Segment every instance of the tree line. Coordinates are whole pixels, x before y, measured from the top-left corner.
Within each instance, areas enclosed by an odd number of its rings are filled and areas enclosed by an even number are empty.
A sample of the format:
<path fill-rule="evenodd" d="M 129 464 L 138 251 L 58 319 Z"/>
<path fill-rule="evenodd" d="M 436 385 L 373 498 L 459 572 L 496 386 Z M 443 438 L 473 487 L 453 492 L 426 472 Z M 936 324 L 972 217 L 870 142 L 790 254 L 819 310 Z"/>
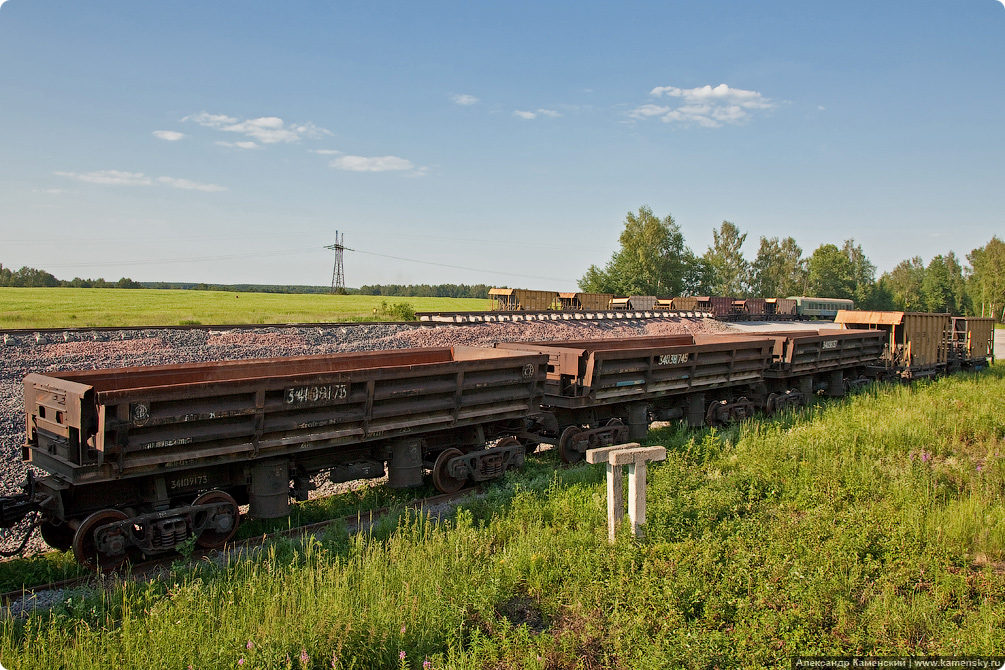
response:
<path fill-rule="evenodd" d="M 636 212 L 628 212 L 619 241 L 620 247 L 603 268 L 592 264 L 578 283 L 581 291 L 634 295 L 716 295 L 740 297 L 786 297 L 799 295 L 853 299 L 858 309 L 946 312 L 964 315 L 993 315 L 1002 320 L 1005 307 L 1005 244 L 997 237 L 966 255 L 966 265 L 952 251 L 935 257 L 926 265 L 919 256 L 902 262 L 876 279 L 876 268 L 853 238 L 844 240 L 841 246 L 823 243 L 807 257 L 793 237 L 761 237 L 755 259 L 746 260 L 741 249 L 748 236 L 733 223 L 725 220 L 713 233 L 713 242 L 700 257 L 687 246 L 678 225 L 671 216 L 657 217 L 649 207 L 643 206 Z"/>
<path fill-rule="evenodd" d="M 88 288 L 142 288 L 141 284 L 125 277 L 120 278 L 117 282 L 109 282 L 102 278 L 94 279 L 84 279 L 77 277 L 71 280 L 61 280 L 46 271 L 24 266 L 15 271 L 0 264 L 0 287 L 65 287 Z"/>
<path fill-rule="evenodd" d="M 72 280 L 61 280 L 46 271 L 25 266 L 15 271 L 0 264 L 0 287 L 65 287 L 88 288 L 135 288 L 237 292 L 253 292 L 299 294 L 318 294 L 331 292 L 328 286 L 234 284 L 230 285 L 187 282 L 136 282 L 124 276 L 116 282 L 109 282 L 103 279 L 84 279 L 77 277 Z M 346 289 L 346 295 L 368 295 L 394 297 L 415 297 L 488 298 L 489 285 L 482 284 L 468 285 L 464 284 L 412 285 L 389 284 L 385 285 L 363 285 L 359 289 L 351 288 Z"/>
<path fill-rule="evenodd" d="M 405 285 L 392 284 L 388 285 L 364 285 L 358 290 L 358 294 L 394 297 L 438 297 L 461 298 L 474 298 L 487 299 L 490 286 L 483 284 L 468 285 L 464 284 L 448 284 L 430 285 L 426 284 L 414 285 Z"/>

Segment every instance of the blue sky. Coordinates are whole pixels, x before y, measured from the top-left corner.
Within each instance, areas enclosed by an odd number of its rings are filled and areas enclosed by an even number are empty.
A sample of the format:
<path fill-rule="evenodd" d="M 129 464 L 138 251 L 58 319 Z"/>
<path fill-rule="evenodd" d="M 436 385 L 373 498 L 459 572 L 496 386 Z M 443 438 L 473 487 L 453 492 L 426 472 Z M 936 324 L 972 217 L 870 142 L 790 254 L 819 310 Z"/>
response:
<path fill-rule="evenodd" d="M 1005 204 L 1005 5 L 998 0 L 847 2 L 766 1 L 568 2 L 173 2 L 5 0 L 0 9 L 0 264 L 43 268 L 62 278 L 127 276 L 136 280 L 325 285 L 331 283 L 334 230 L 345 234 L 346 283 L 481 283 L 571 291 L 590 264 L 604 265 L 615 250 L 626 212 L 644 205 L 675 218 L 692 250 L 703 253 L 723 219 L 749 234 L 743 251 L 752 260 L 761 236 L 793 236 L 806 252 L 853 236 L 881 272 L 912 256 L 930 257 L 953 250 L 961 257 L 1003 231 Z"/>

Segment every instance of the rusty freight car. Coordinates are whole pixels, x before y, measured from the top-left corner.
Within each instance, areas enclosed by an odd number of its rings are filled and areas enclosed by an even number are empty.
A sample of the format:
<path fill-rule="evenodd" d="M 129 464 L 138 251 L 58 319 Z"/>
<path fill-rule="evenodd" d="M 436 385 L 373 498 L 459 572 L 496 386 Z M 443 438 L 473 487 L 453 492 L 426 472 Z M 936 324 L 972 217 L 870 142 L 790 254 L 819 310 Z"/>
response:
<path fill-rule="evenodd" d="M 560 292 L 558 295 L 562 310 L 583 311 L 603 311 L 610 309 L 610 303 L 614 296 L 613 294 L 604 293 Z"/>
<path fill-rule="evenodd" d="M 78 561 L 92 567 L 112 568 L 134 552 L 154 554 L 172 549 L 192 536 L 203 547 L 221 546 L 233 535 L 239 520 L 238 505 L 249 503 L 252 516 L 268 518 L 288 515 L 291 480 L 296 497 L 306 499 L 312 475 L 326 470 L 335 482 L 387 475 L 390 487 L 419 486 L 427 469 L 440 490 L 456 490 L 468 480 L 479 481 L 502 475 L 505 469 L 522 464 L 524 448 L 512 439 L 485 446 L 502 435 L 508 422 L 538 410 L 548 356 L 527 352 L 456 347 L 160 366 L 28 375 L 24 380 L 27 432 L 24 459 L 51 474 L 29 485 L 43 519 L 42 536 L 53 548 L 73 549 Z"/>
<path fill-rule="evenodd" d="M 765 412 L 771 413 L 807 404 L 815 392 L 822 391 L 832 397 L 842 396 L 849 388 L 862 385 L 870 380 L 870 370 L 880 363 L 883 354 L 886 337 L 883 332 L 866 330 L 841 330 L 832 328 L 828 329 L 766 333 L 762 334 L 773 339 L 772 363 L 765 373 L 766 397 L 764 403 Z"/>
<path fill-rule="evenodd" d="M 559 305 L 558 292 L 525 289 L 493 288 L 489 290 L 490 309 L 500 311 L 540 311 L 554 309 Z"/>
<path fill-rule="evenodd" d="M 871 311 L 839 310 L 835 317 L 835 324 L 843 324 L 846 328 L 880 330 L 886 334 L 886 342 L 882 364 L 888 374 L 906 379 L 943 374 L 947 369 L 951 325 L 951 315 L 938 313 L 914 313 L 891 311 Z"/>
<path fill-rule="evenodd" d="M 953 317 L 950 329 L 949 354 L 949 364 L 953 371 L 964 369 L 982 369 L 986 366 L 990 357 L 993 361 L 994 353 L 993 341 L 994 335 L 994 319 L 990 317 Z"/>
<path fill-rule="evenodd" d="M 562 458 L 570 462 L 581 459 L 586 449 L 644 437 L 651 419 L 668 420 L 686 418 L 690 425 L 714 424 L 751 416 L 755 405 L 745 396 L 763 382 L 763 374 L 770 363 L 773 340 L 760 336 L 702 335 L 665 336 L 554 342 L 525 342 L 497 343 L 496 348 L 547 354 L 549 358 L 543 412 L 535 418 L 532 426 L 518 437 L 530 441 L 557 444 Z"/>
<path fill-rule="evenodd" d="M 729 319 L 732 315 L 733 301 L 733 297 L 711 296 L 694 296 L 696 309 L 712 314 L 714 318 L 721 319 Z"/>
<path fill-rule="evenodd" d="M 797 304 L 794 299 L 780 298 L 767 298 L 765 301 L 765 310 L 766 318 L 773 320 L 795 320 L 797 317 Z"/>

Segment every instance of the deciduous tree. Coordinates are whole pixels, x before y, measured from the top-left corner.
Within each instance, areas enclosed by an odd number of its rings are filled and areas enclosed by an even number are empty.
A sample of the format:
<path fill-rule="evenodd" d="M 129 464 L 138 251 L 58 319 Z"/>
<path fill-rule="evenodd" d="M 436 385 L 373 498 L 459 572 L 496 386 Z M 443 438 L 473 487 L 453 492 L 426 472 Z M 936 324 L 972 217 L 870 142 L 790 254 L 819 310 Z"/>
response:
<path fill-rule="evenodd" d="M 769 298 L 802 295 L 806 292 L 806 261 L 802 256 L 802 250 L 791 236 L 779 242 L 778 238 L 770 238 L 761 237 L 759 250 L 751 266 L 750 294 L 755 296 Z"/>
<path fill-rule="evenodd" d="M 736 225 L 728 221 L 723 221 L 719 229 L 713 231 L 714 241 L 703 256 L 713 270 L 713 293 L 724 296 L 742 296 L 747 294 L 750 268 L 749 263 L 744 259 L 741 248 L 746 238 L 746 233 L 741 233 Z"/>
<path fill-rule="evenodd" d="M 626 295 L 636 294 L 653 295 L 679 295 L 683 293 L 694 257 L 684 242 L 684 237 L 670 214 L 660 220 L 647 205 L 639 208 L 638 213 L 627 212 L 625 226 L 619 238 L 621 247 L 602 270 L 592 264 L 578 283 L 582 291 L 612 293 Z"/>
<path fill-rule="evenodd" d="M 970 278 L 970 294 L 976 311 L 978 303 L 981 307 L 980 314 L 986 316 L 994 316 L 1000 320 L 1004 320 L 1003 311 L 1005 307 L 1005 244 L 995 235 L 985 246 L 972 251 L 967 257 L 971 267 Z"/>

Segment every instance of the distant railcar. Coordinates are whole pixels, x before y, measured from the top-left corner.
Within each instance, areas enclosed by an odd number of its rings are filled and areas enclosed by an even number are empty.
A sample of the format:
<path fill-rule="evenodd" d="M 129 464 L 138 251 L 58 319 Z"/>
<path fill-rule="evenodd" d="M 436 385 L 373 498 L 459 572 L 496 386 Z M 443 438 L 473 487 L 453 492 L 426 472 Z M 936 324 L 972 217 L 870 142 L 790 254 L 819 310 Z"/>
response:
<path fill-rule="evenodd" d="M 490 308 L 495 311 L 540 311 L 554 309 L 560 304 L 558 292 L 523 289 L 493 288 L 489 290 Z"/>
<path fill-rule="evenodd" d="M 797 316 L 797 304 L 794 299 L 782 298 L 767 298 L 765 301 L 765 312 L 766 318 L 773 320 L 794 320 Z"/>
<path fill-rule="evenodd" d="M 651 311 L 655 309 L 657 297 L 655 296 L 631 295 L 633 296 L 613 298 L 610 303 L 611 309 L 619 311 Z"/>
<path fill-rule="evenodd" d="M 854 310 L 854 302 L 850 299 L 795 296 L 788 299 L 796 301 L 796 312 L 800 318 L 808 319 L 819 318 L 833 319 L 840 310 Z"/>
<path fill-rule="evenodd" d="M 695 296 L 697 310 L 711 313 L 716 319 L 727 319 L 732 315 L 733 301 L 733 297 L 711 296 Z"/>
<path fill-rule="evenodd" d="M 761 298 L 747 298 L 733 300 L 732 318 L 739 320 L 762 320 L 765 316 L 765 299 Z"/>
<path fill-rule="evenodd" d="M 607 293 L 561 292 L 558 295 L 560 304 L 562 310 L 581 311 L 602 311 L 610 309 L 610 304 L 615 295 Z"/>
<path fill-rule="evenodd" d="M 677 297 L 673 297 L 671 301 L 672 309 L 676 311 L 685 311 L 690 312 L 697 311 L 697 298 L 690 296 L 681 296 Z"/>

